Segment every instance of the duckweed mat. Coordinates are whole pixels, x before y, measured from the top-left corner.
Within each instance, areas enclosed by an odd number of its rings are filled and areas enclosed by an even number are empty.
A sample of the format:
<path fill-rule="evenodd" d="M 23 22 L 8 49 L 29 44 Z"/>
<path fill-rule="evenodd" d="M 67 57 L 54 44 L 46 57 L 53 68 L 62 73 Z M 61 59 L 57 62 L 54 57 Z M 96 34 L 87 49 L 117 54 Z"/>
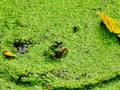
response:
<path fill-rule="evenodd" d="M 100 10 L 110 17 L 114 18 L 120 22 L 120 10 L 119 8 L 120 4 L 119 0 L 99 0 L 95 1 L 91 0 L 11 0 L 1 0 L 0 3 L 0 64 L 0 90 L 7 90 L 5 89 L 14 90 L 91 90 L 89 89 L 96 90 L 107 90 L 105 89 L 120 90 L 120 43 L 115 34 L 110 33 L 104 25 L 101 25 L 101 20 L 97 13 Z M 14 58 L 6 58 L 3 53 L 3 49 L 9 49 L 13 53 L 18 56 Z"/>

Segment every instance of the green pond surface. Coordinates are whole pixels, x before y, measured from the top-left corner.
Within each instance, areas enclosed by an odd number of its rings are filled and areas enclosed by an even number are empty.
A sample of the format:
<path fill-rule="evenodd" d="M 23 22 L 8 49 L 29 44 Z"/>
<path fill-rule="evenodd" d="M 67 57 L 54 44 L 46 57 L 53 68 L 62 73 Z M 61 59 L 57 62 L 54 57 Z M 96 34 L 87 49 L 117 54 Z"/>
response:
<path fill-rule="evenodd" d="M 116 37 L 117 35 L 110 33 L 104 25 L 101 25 L 101 19 L 96 12 L 100 10 L 105 14 L 119 21 L 120 21 L 120 7 L 119 9 L 120 4 L 119 0 L 1 0 L 0 3 L 0 90 L 120 90 L 120 43 Z M 18 56 L 15 58 L 7 58 L 3 53 L 4 49 L 8 49 Z M 55 50 L 49 49 L 57 43 L 62 42 L 63 46 L 59 46 L 60 50 L 55 48 Z M 61 53 L 59 58 L 57 58 L 56 53 Z M 67 51 L 66 55 L 62 55 Z M 46 51 L 47 55 L 44 55 Z"/>

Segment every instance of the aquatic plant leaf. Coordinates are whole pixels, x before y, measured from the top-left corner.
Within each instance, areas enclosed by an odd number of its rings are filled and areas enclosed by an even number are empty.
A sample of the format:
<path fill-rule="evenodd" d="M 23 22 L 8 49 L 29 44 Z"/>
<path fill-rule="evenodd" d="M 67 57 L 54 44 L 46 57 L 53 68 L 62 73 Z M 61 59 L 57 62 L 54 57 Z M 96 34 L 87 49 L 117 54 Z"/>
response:
<path fill-rule="evenodd" d="M 16 57 L 18 56 L 10 51 L 11 50 L 5 49 L 3 52 L 4 55 L 8 57 Z"/>
<path fill-rule="evenodd" d="M 104 24 L 105 24 L 109 31 L 113 33 L 120 34 L 120 28 L 117 20 L 114 19 L 108 16 L 100 11 L 99 10 L 98 14 L 101 18 Z"/>

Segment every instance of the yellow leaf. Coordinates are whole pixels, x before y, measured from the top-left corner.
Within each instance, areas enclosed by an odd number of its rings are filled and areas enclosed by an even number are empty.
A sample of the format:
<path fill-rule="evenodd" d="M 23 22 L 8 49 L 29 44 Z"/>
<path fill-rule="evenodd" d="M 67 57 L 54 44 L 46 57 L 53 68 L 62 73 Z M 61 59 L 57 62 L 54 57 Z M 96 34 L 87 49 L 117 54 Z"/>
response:
<path fill-rule="evenodd" d="M 120 34 L 120 28 L 118 24 L 118 21 L 106 15 L 100 11 L 99 10 L 98 14 L 101 18 L 104 24 L 105 24 L 109 31 L 117 34 Z"/>
<path fill-rule="evenodd" d="M 7 49 L 6 48 L 3 52 L 5 56 L 10 57 L 16 57 L 18 56 Z"/>

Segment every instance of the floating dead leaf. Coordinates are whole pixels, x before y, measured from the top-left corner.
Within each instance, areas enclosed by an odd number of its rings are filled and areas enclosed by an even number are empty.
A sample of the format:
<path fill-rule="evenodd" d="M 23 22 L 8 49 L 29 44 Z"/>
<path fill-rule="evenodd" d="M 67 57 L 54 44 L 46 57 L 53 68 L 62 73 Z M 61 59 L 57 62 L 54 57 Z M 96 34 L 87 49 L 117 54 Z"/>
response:
<path fill-rule="evenodd" d="M 3 54 L 7 57 L 16 57 L 18 56 L 10 51 L 11 50 L 5 49 L 3 52 Z"/>
<path fill-rule="evenodd" d="M 120 35 L 120 26 L 117 20 L 114 19 L 108 16 L 100 11 L 99 10 L 98 14 L 101 18 L 103 22 L 110 32 L 114 33 L 118 35 Z"/>

